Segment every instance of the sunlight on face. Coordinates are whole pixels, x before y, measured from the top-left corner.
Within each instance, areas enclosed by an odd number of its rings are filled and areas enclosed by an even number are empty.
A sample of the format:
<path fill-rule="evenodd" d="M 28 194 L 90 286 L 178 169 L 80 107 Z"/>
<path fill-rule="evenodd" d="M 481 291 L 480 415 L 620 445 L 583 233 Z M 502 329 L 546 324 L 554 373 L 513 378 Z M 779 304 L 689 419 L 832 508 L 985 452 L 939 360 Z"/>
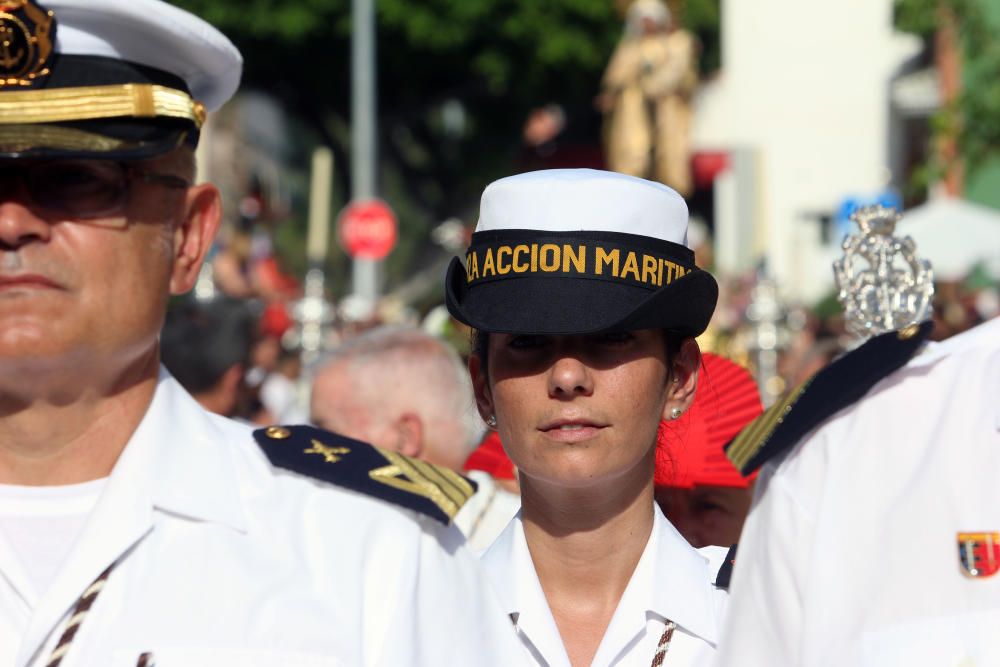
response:
<path fill-rule="evenodd" d="M 163 320 L 173 259 L 172 223 L 183 215 L 186 191 L 133 182 L 131 194 L 123 210 L 114 214 L 126 218 L 128 224 L 119 229 L 52 218 L 16 196 L 0 202 L 0 252 L 4 257 L 0 274 L 0 362 L 16 365 L 47 360 L 57 364 L 76 362 L 93 365 L 118 366 L 153 348 Z M 164 171 L 174 158 L 166 157 L 144 163 L 150 170 Z"/>
<path fill-rule="evenodd" d="M 668 371 L 664 333 L 658 329 L 584 336 L 521 335 L 491 334 L 488 351 L 489 393 L 503 443 L 522 476 L 564 486 L 583 486 L 609 480 L 644 466 L 652 473 L 652 456 L 658 424 L 668 397 Z"/>

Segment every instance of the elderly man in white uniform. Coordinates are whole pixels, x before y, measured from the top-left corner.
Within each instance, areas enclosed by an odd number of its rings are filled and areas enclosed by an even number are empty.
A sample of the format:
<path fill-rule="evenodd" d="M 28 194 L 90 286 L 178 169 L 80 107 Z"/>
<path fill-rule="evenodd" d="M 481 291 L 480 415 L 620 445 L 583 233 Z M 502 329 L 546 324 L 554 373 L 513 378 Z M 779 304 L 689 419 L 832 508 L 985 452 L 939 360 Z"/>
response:
<path fill-rule="evenodd" d="M 206 412 L 159 367 L 157 338 L 168 297 L 191 289 L 219 222 L 219 193 L 211 184 L 193 185 L 193 149 L 206 111 L 219 107 L 238 86 L 242 60 L 233 45 L 204 21 L 158 0 L 6 0 L 0 13 L 5 58 L 0 63 L 0 412 L 0 665 L 17 667 L 198 666 L 517 665 L 522 648 L 450 520 L 472 488 L 465 480 L 318 430 L 272 428 L 253 437 L 249 429 Z"/>
<path fill-rule="evenodd" d="M 873 356 L 856 362 L 877 339 L 842 358 L 812 384 L 839 379 L 842 387 L 886 375 L 858 402 L 822 420 L 823 412 L 815 404 L 798 428 L 819 425 L 799 444 L 777 431 L 759 451 L 772 461 L 764 465 L 758 484 L 760 495 L 745 526 L 733 578 L 733 600 L 717 664 L 743 667 L 900 666 L 1000 666 L 1000 422 L 1000 318 L 942 343 L 930 344 L 895 373 L 880 373 Z M 893 354 L 895 348 L 922 338 L 915 327 L 883 336 L 880 358 Z M 796 405 L 784 410 L 786 420 L 811 409 Z M 817 401 L 834 397 L 828 392 L 820 392 Z"/>
<path fill-rule="evenodd" d="M 663 515 L 654 502 L 653 479 L 659 420 L 676 419 L 690 406 L 696 388 L 700 353 L 693 337 L 705 329 L 718 296 L 714 278 L 694 265 L 693 251 L 686 247 L 687 208 L 682 198 L 667 186 L 628 176 L 592 170 L 550 170 L 503 178 L 486 188 L 465 266 L 455 259 L 448 273 L 447 294 L 449 312 L 478 331 L 469 366 L 481 416 L 498 434 L 519 473 L 523 508 L 481 558 L 534 665 L 551 667 L 705 665 L 719 642 L 727 575 L 718 576 L 726 551 L 722 548 L 693 549 Z"/>

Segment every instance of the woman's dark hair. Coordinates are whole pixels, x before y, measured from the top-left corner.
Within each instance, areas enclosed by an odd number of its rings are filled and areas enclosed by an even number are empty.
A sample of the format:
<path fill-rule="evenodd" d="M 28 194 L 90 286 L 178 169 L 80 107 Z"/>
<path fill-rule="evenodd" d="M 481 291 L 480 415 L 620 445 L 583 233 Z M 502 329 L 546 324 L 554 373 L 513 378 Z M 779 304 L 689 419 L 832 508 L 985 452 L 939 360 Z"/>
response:
<path fill-rule="evenodd" d="M 470 348 L 473 354 L 478 356 L 484 369 L 486 369 L 488 348 L 489 344 L 489 332 L 485 332 L 477 329 L 471 329 L 471 341 Z"/>

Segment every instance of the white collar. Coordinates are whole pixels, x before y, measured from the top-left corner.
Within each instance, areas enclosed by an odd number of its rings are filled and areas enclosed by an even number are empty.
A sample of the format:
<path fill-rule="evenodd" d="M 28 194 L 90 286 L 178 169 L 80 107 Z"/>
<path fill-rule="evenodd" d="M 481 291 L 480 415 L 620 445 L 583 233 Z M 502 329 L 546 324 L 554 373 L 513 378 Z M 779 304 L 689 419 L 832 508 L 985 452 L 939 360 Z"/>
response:
<path fill-rule="evenodd" d="M 115 465 L 71 557 L 42 598 L 31 602 L 35 609 L 31 622 L 23 636 L 17 664 L 27 663 L 62 615 L 97 576 L 154 527 L 154 512 L 159 511 L 196 520 L 221 523 L 239 531 L 246 530 L 246 521 L 229 445 L 235 431 L 227 430 L 226 421 L 205 411 L 161 368 L 153 400 Z"/>
<path fill-rule="evenodd" d="M 538 579 L 525 539 L 521 517 L 523 511 L 519 509 L 502 533 L 481 556 L 485 571 L 501 601 L 503 609 L 515 624 L 524 629 L 539 652 L 551 660 L 556 656 L 562 656 L 562 661 L 569 665 L 559 633 Z"/>
<path fill-rule="evenodd" d="M 220 424 L 221 418 L 206 411 L 161 367 L 153 400 L 112 472 L 111 479 L 126 478 L 138 488 L 146 487 L 153 508 L 194 519 L 222 523 L 240 531 L 246 530 L 246 521 L 233 461 L 227 445 L 232 436 Z"/>
<path fill-rule="evenodd" d="M 663 514 L 658 506 L 654 505 L 654 533 L 656 552 L 649 555 L 649 563 L 653 570 L 653 584 L 649 592 L 651 600 L 650 610 L 674 622 L 681 628 L 713 644 L 718 642 L 719 624 L 716 614 L 714 574 L 708 559 L 691 546 Z"/>
<path fill-rule="evenodd" d="M 645 626 L 650 615 L 674 621 L 680 628 L 714 645 L 718 640 L 719 620 L 716 616 L 716 595 L 708 560 L 690 545 L 654 505 L 654 523 L 650 538 L 595 656 L 595 663 L 607 651 L 618 651 Z M 519 511 L 498 538 L 482 556 L 485 571 L 493 583 L 504 609 L 545 656 L 565 655 L 559 634 L 540 585 L 526 542 Z"/>

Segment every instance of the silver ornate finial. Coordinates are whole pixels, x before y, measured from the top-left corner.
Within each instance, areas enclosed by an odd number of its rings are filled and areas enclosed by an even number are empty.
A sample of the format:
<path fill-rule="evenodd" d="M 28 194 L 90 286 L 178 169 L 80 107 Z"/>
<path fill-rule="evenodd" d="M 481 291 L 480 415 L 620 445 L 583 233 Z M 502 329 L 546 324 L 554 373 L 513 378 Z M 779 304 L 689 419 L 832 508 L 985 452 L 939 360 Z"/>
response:
<path fill-rule="evenodd" d="M 784 380 L 778 370 L 778 362 L 781 351 L 788 345 L 789 334 L 786 324 L 786 315 L 780 299 L 776 282 L 767 276 L 766 267 L 762 266 L 757 273 L 757 281 L 751 292 L 751 300 L 747 308 L 747 318 L 752 324 L 752 332 L 749 347 L 752 353 L 760 394 L 765 407 L 769 407 L 779 399 L 785 390 Z"/>
<path fill-rule="evenodd" d="M 843 242 L 844 256 L 832 265 L 839 290 L 838 298 L 844 307 L 847 331 L 863 339 L 925 320 L 930 317 L 934 290 L 932 269 L 929 261 L 916 257 L 916 245 L 910 236 L 900 238 L 894 235 L 895 225 L 902 217 L 895 209 L 875 205 L 859 208 L 849 217 L 858 225 L 860 233 L 848 235 Z"/>

